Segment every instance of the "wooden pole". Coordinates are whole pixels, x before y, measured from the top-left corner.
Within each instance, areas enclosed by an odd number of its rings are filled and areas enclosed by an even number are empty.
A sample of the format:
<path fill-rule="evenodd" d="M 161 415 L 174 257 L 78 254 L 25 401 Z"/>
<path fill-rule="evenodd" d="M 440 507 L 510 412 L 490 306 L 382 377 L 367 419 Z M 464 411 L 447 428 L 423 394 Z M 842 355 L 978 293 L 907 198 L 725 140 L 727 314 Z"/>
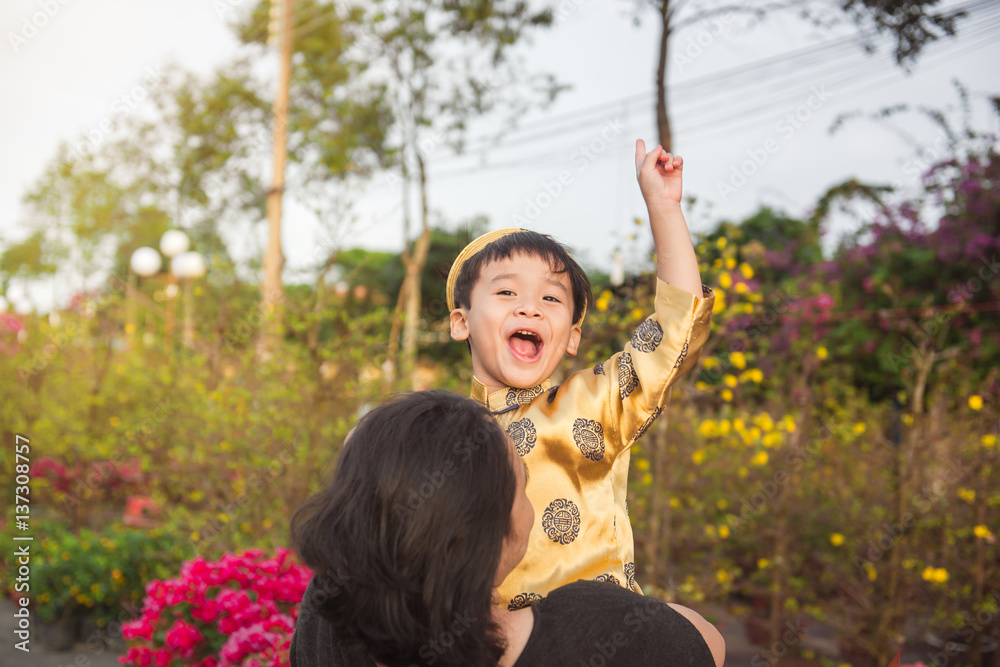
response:
<path fill-rule="evenodd" d="M 287 144 L 288 106 L 293 48 L 293 32 L 294 0 L 271 0 L 283 3 L 283 17 L 281 28 L 279 81 L 274 106 L 274 126 L 272 187 L 268 193 L 266 206 L 269 229 L 268 243 L 264 259 L 264 278 L 262 288 L 263 319 L 257 350 L 259 356 L 268 356 L 280 335 L 281 307 L 285 299 L 281 279 L 283 259 L 281 244 L 282 197 L 284 186 L 284 172 Z"/>

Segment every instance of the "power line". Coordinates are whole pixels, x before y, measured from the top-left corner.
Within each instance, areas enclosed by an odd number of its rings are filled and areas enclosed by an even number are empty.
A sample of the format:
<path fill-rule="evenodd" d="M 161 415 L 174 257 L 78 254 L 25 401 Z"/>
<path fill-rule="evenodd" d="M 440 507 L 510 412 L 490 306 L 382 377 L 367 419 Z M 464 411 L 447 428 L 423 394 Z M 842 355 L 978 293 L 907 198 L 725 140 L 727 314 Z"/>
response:
<path fill-rule="evenodd" d="M 758 77 L 777 65 L 786 65 L 784 71 L 793 73 L 801 71 L 803 65 L 818 62 L 822 64 L 836 63 L 833 58 L 842 53 L 850 52 L 862 57 L 863 61 L 870 65 L 871 58 L 862 53 L 858 47 L 859 37 L 851 35 L 821 44 L 802 48 L 780 54 L 718 72 L 679 82 L 671 87 L 671 94 L 678 105 L 683 105 L 689 95 L 706 86 L 711 86 L 709 94 L 716 92 L 732 92 L 734 85 L 725 85 L 729 81 L 736 80 L 736 86 L 748 84 Z M 522 132 L 553 124 L 564 126 L 566 122 L 594 114 L 602 115 L 624 104 L 648 100 L 656 95 L 653 90 L 602 103 L 571 112 L 538 120 L 515 129 L 514 132 Z M 998 5 L 990 0 L 976 0 L 950 9 L 948 11 L 968 11 L 982 8 L 997 9 Z M 494 147 L 494 137 L 476 137 L 467 142 L 471 152 L 478 149 L 478 145 Z M 520 138 L 504 142 L 503 146 L 514 145 L 554 135 L 552 133 L 530 135 L 527 139 Z"/>
<path fill-rule="evenodd" d="M 753 99 L 751 105 L 735 109 L 731 105 L 726 108 L 727 115 L 706 120 L 692 127 L 684 128 L 682 120 L 677 123 L 686 133 L 697 133 L 703 130 L 710 130 L 717 135 L 720 128 L 732 129 L 731 121 L 743 121 L 749 116 L 758 115 L 771 109 L 778 103 L 787 104 L 801 101 L 801 89 L 785 83 L 782 89 L 793 91 L 789 94 L 770 97 L 762 102 L 758 99 Z M 893 71 L 887 74 L 873 68 L 870 58 L 862 55 L 863 61 L 850 64 L 847 70 L 843 64 L 834 64 L 834 68 L 842 74 L 833 81 L 837 85 L 846 82 L 855 83 L 864 82 L 874 76 L 883 75 L 876 85 L 883 85 L 884 81 L 895 77 L 899 72 Z M 460 169 L 435 175 L 436 178 L 444 178 L 498 168 L 509 168 L 539 164 L 541 160 L 558 155 L 563 156 L 575 146 L 570 144 L 564 144 L 559 148 L 508 162 Z M 942 62 L 975 50 L 992 43 L 993 31 L 1000 22 L 994 21 L 985 26 L 982 22 L 976 26 L 978 30 L 971 34 L 963 33 L 967 38 L 988 35 L 983 40 L 941 55 L 939 59 L 926 67 L 936 66 Z M 555 137 L 586 127 L 588 123 L 584 122 L 555 132 L 519 138 L 496 148 L 501 149 L 517 143 Z M 437 163 L 457 160 L 472 156 L 468 155 L 456 155 L 444 158 Z M 854 74 L 859 68 L 865 71 L 860 78 Z M 815 80 L 816 74 L 806 72 L 809 78 Z M 686 114 L 676 112 L 675 117 L 683 118 Z M 744 127 L 749 123 L 739 123 L 737 127 Z"/>

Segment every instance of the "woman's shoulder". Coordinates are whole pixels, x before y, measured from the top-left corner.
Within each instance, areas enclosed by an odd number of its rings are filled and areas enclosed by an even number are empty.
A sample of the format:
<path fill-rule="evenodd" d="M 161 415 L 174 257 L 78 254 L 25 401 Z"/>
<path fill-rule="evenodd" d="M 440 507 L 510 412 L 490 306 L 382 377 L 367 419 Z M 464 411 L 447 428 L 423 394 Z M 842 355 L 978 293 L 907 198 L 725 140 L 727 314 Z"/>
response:
<path fill-rule="evenodd" d="M 534 665 L 575 664 L 600 652 L 607 665 L 626 664 L 663 664 L 714 667 L 713 657 L 697 629 L 681 615 L 662 601 L 636 593 L 613 583 L 585 580 L 580 580 L 552 590 L 546 597 L 532 605 L 535 623 L 528 642 L 515 667 L 530 667 Z"/>

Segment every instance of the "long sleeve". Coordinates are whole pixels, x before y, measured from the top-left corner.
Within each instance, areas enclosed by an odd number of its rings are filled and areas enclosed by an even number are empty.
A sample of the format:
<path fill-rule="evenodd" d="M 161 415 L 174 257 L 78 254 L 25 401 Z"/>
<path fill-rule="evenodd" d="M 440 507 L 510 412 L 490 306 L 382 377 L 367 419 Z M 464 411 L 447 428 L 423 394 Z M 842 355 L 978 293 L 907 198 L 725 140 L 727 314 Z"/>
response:
<path fill-rule="evenodd" d="M 703 294 L 700 298 L 686 291 L 668 284 L 657 278 L 654 312 L 637 326 L 622 352 L 617 353 L 603 365 L 607 378 L 609 421 L 618 433 L 609 439 L 609 446 L 617 448 L 615 454 L 630 446 L 643 435 L 668 402 L 670 387 L 696 364 L 709 334 L 715 295 L 714 290 L 702 285 Z"/>

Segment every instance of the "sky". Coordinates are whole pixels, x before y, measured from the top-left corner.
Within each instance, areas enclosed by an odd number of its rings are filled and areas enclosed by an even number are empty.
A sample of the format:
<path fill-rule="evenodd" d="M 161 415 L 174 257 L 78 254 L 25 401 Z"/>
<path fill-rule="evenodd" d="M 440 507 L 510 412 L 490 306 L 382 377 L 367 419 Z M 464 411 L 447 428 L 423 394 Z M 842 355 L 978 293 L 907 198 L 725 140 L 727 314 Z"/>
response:
<path fill-rule="evenodd" d="M 720 219 L 739 220 L 765 204 L 802 217 L 826 189 L 851 177 L 915 189 L 919 181 L 911 166 L 919 150 L 926 159 L 941 146 L 938 131 L 918 116 L 900 118 L 897 125 L 915 138 L 916 146 L 871 120 L 857 119 L 831 135 L 829 126 L 841 114 L 857 111 L 867 114 L 900 102 L 954 110 L 959 100 L 951 82 L 956 77 L 973 93 L 974 126 L 998 130 L 982 98 L 1000 91 L 1000 13 L 991 7 L 959 24 L 959 38 L 931 46 L 908 73 L 893 64 L 886 47 L 869 56 L 849 37 L 856 32 L 849 26 L 819 31 L 790 16 L 777 16 L 751 27 L 736 17 L 694 25 L 674 35 L 669 72 L 675 151 L 684 157 L 684 192 L 698 200 L 684 209 L 691 233 L 709 231 Z M 586 267 L 609 271 L 615 247 L 624 248 L 629 270 L 651 246 L 650 230 L 632 221 L 647 218 L 635 174 L 635 140 L 643 139 L 648 151 L 656 145 L 654 79 L 659 36 L 655 13 L 637 10 L 635 0 L 561 0 L 554 28 L 536 34 L 520 50 L 527 73 L 549 72 L 570 86 L 547 111 L 529 111 L 504 145 L 459 157 L 438 149 L 427 159 L 431 216 L 453 226 L 483 214 L 491 227 L 528 226 L 568 244 Z M 250 0 L 178 0 L 168 3 L 145 0 L 7 0 L 0 12 L 0 145 L 5 159 L 0 164 L 0 248 L 25 236 L 23 197 L 52 158 L 60 141 L 100 132 L 103 122 L 134 107 L 168 61 L 206 75 L 239 50 L 226 20 L 250 5 Z M 343 246 L 395 251 L 402 248 L 402 191 L 385 179 L 376 179 L 357 202 L 358 221 Z M 290 267 L 307 261 L 317 242 L 317 224 L 310 214 L 286 196 L 282 246 Z M 66 301 L 80 285 L 31 285 L 27 294 L 41 312 Z M 267 227 L 259 222 L 247 238 L 233 238 L 235 255 L 263 252 Z M 860 223 L 846 214 L 831 219 L 826 249 Z M 468 132 L 473 146 L 496 129 L 496 117 L 474 120 Z M 12 286 L 8 301 L 23 298 L 21 285 Z"/>

